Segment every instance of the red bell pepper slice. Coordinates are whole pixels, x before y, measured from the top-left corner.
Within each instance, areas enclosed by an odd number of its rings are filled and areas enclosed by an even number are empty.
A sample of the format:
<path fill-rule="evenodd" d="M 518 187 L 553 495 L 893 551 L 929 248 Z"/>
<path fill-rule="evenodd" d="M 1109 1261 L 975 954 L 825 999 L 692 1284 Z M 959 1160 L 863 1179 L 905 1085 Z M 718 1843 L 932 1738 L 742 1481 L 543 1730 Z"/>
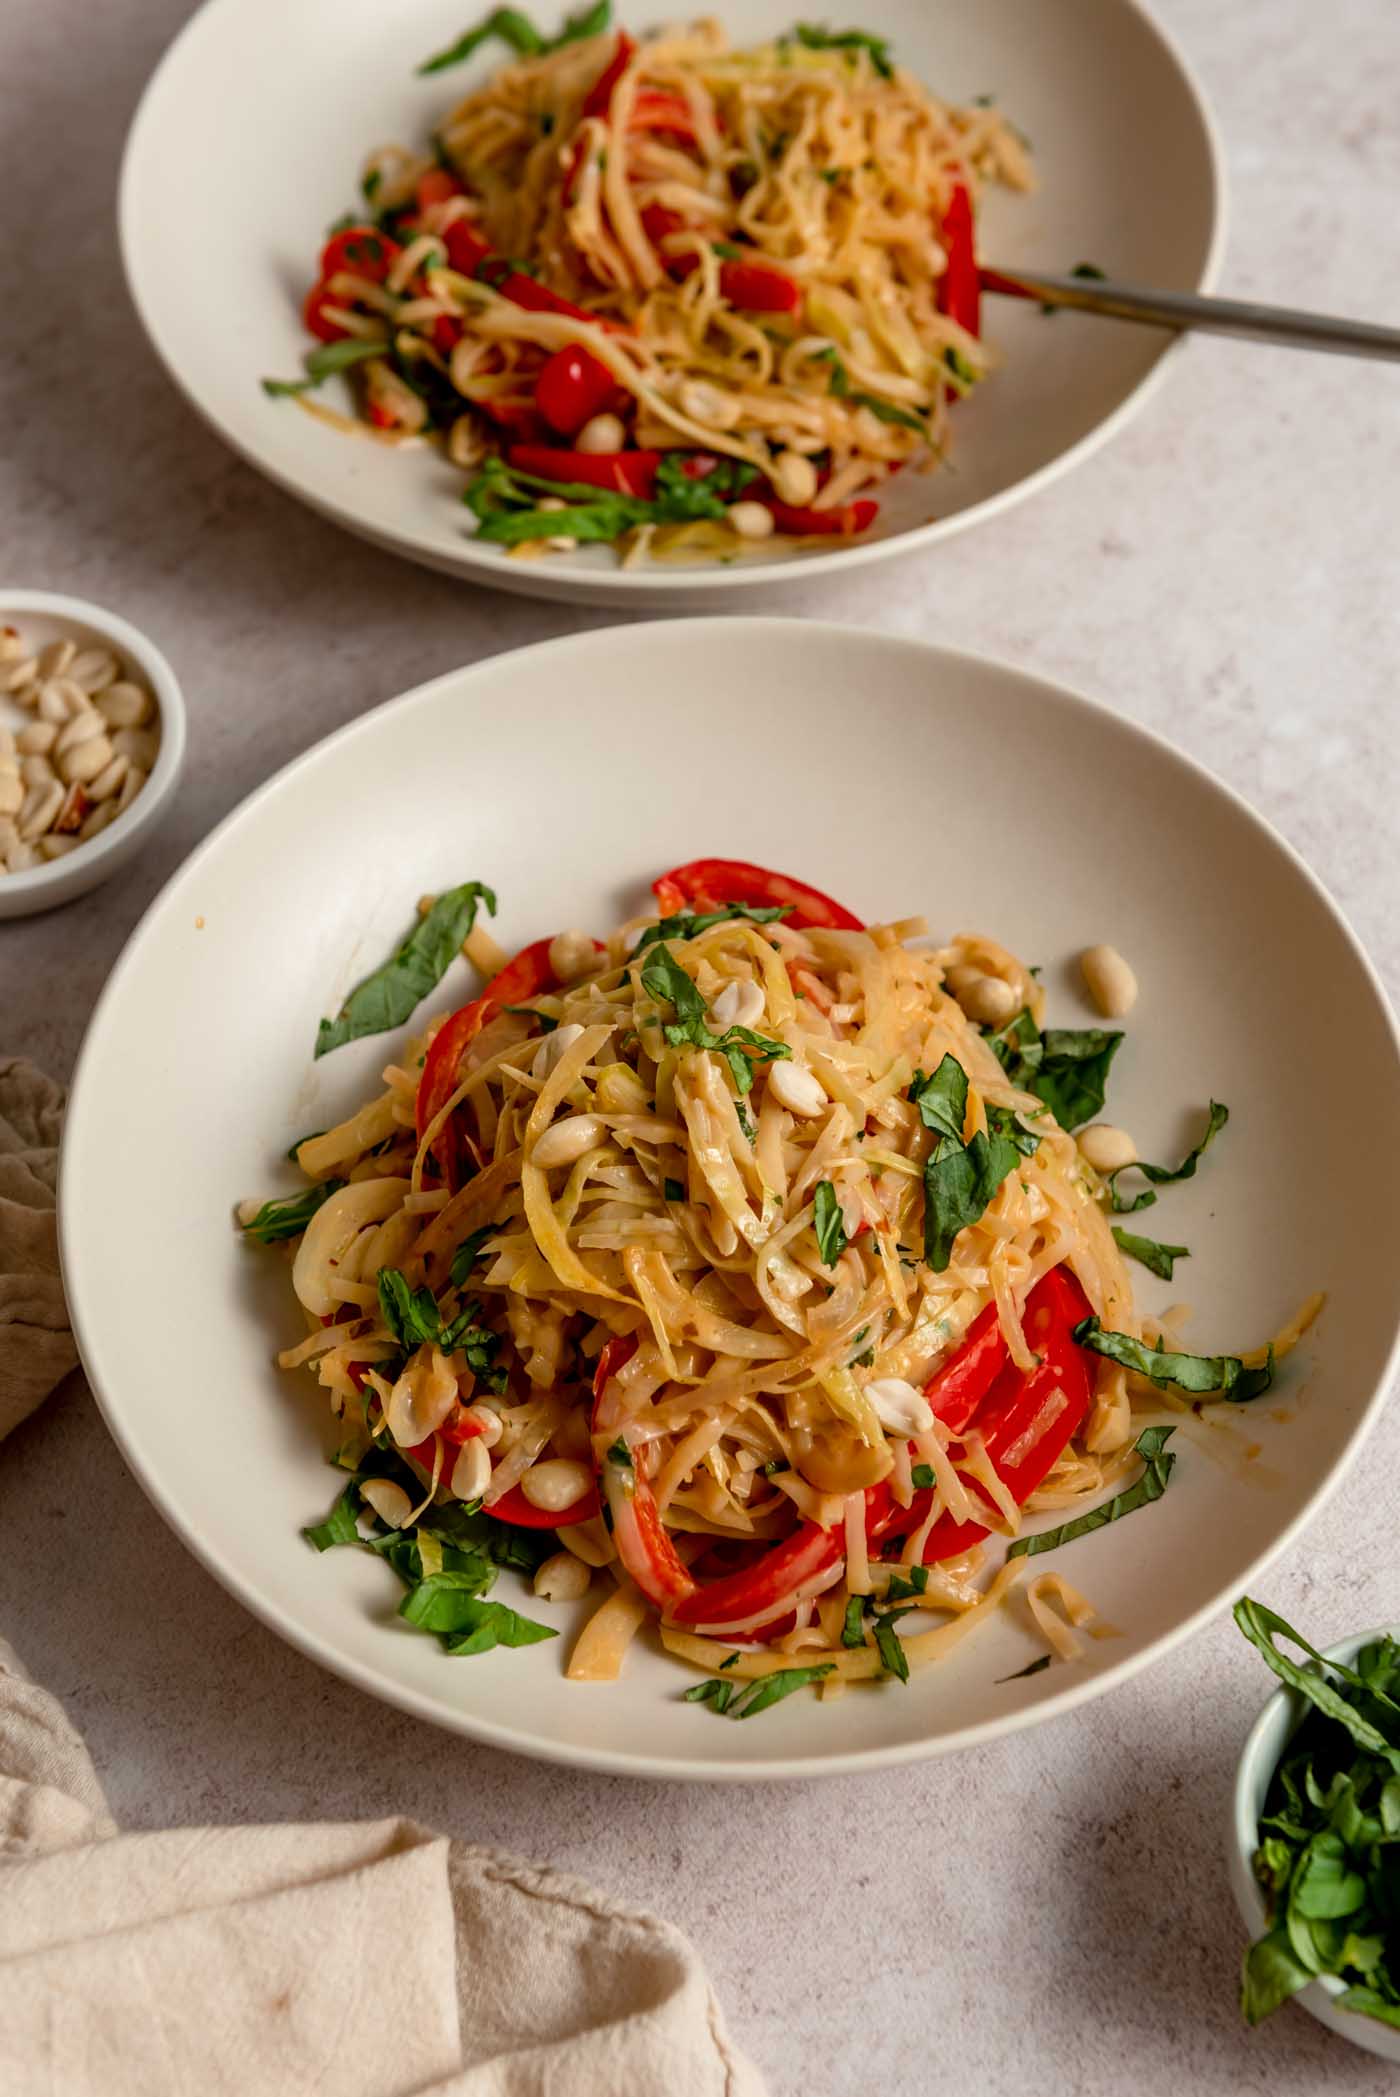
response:
<path fill-rule="evenodd" d="M 490 245 L 479 235 L 470 219 L 458 216 L 450 225 L 443 236 L 450 267 L 459 274 L 471 276 L 491 253 Z"/>
<path fill-rule="evenodd" d="M 611 1337 L 604 1345 L 597 1360 L 593 1382 L 593 1407 L 592 1424 L 595 1431 L 609 1424 L 609 1416 L 604 1407 L 604 1399 L 607 1387 L 612 1379 L 632 1357 L 639 1344 L 638 1336 L 634 1333 Z"/>
<path fill-rule="evenodd" d="M 415 186 L 415 196 L 417 209 L 420 214 L 429 208 L 463 192 L 464 185 L 458 177 L 444 167 L 434 167 L 419 178 Z"/>
<path fill-rule="evenodd" d="M 605 117 L 608 112 L 613 91 L 635 52 L 636 42 L 624 32 L 619 32 L 614 54 L 585 99 L 581 113 L 582 117 Z"/>
<path fill-rule="evenodd" d="M 628 130 L 666 132 L 690 144 L 698 142 L 693 117 L 689 104 L 681 94 L 663 90 L 646 88 L 637 93 L 628 124 Z"/>
<path fill-rule="evenodd" d="M 1007 1347 L 994 1302 L 990 1304 L 973 1320 L 955 1357 L 936 1371 L 923 1390 L 937 1418 L 955 1434 L 963 1433 L 1007 1361 Z"/>
<path fill-rule="evenodd" d="M 332 342 L 348 337 L 352 332 L 339 322 L 329 316 L 325 309 L 330 305 L 343 305 L 330 293 L 326 282 L 320 281 L 307 294 L 302 311 L 303 324 L 307 331 L 323 342 Z"/>
<path fill-rule="evenodd" d="M 722 904 L 740 902 L 758 906 L 785 905 L 791 911 L 787 922 L 798 928 L 865 929 L 862 922 L 835 900 L 796 878 L 749 863 L 722 859 L 699 859 L 672 869 L 651 884 L 663 915 L 673 915 L 692 907 L 705 911 Z"/>
<path fill-rule="evenodd" d="M 567 437 L 576 434 L 592 417 L 615 404 L 620 389 L 610 369 L 598 358 L 580 345 L 568 345 L 549 355 L 536 380 L 535 398 L 542 417 L 554 430 Z"/>
<path fill-rule="evenodd" d="M 641 211 L 641 220 L 644 232 L 657 250 L 663 265 L 673 277 L 683 277 L 696 267 L 699 260 L 699 247 L 678 251 L 664 250 L 662 244 L 667 238 L 687 228 L 687 223 L 680 213 L 659 204 L 650 204 Z"/>
<path fill-rule="evenodd" d="M 661 453 L 652 449 L 599 454 L 589 454 L 530 444 L 516 444 L 508 450 L 509 463 L 522 471 L 544 479 L 585 485 L 648 500 L 652 497 Z"/>
<path fill-rule="evenodd" d="M 753 312 L 776 314 L 797 314 L 803 305 L 803 293 L 799 282 L 782 270 L 764 261 L 723 261 L 720 272 L 720 288 L 725 299 L 734 306 Z"/>
<path fill-rule="evenodd" d="M 853 537 L 868 529 L 878 514 L 878 502 L 868 498 L 860 498 L 848 504 L 822 511 L 787 504 L 772 495 L 758 497 L 772 512 L 778 531 L 797 536 L 819 536 L 834 535 Z"/>
<path fill-rule="evenodd" d="M 522 1003 L 559 985 L 549 961 L 550 939 L 541 939 L 524 948 L 487 985 L 481 994 L 456 1011 L 438 1030 L 426 1056 L 416 1098 L 416 1122 L 419 1139 L 456 1090 L 460 1060 L 481 1029 L 507 1005 Z M 455 1189 L 461 1182 L 461 1146 L 450 1120 L 436 1137 L 433 1149 L 448 1185 Z"/>
<path fill-rule="evenodd" d="M 579 1499 L 561 1511 L 548 1511 L 537 1508 L 526 1499 L 521 1486 L 517 1485 L 488 1505 L 484 1510 L 490 1516 L 516 1526 L 541 1529 L 555 1529 L 574 1525 L 592 1518 L 599 1512 L 601 1503 L 596 1488 L 591 1486 Z"/>
<path fill-rule="evenodd" d="M 399 243 L 371 225 L 356 225 L 339 231 L 332 236 L 322 251 L 320 269 L 322 280 L 328 279 L 341 272 L 351 273 L 378 283 L 386 279 L 394 263 L 403 251 Z"/>
<path fill-rule="evenodd" d="M 456 315 L 442 314 L 433 321 L 432 336 L 435 347 L 445 356 L 449 356 L 465 332 L 463 322 Z"/>
<path fill-rule="evenodd" d="M 954 188 L 940 228 L 940 236 L 947 258 L 944 274 L 939 281 L 937 299 L 939 309 L 974 336 L 980 334 L 980 280 L 975 252 L 974 219 L 970 193 L 965 183 L 958 182 Z"/>

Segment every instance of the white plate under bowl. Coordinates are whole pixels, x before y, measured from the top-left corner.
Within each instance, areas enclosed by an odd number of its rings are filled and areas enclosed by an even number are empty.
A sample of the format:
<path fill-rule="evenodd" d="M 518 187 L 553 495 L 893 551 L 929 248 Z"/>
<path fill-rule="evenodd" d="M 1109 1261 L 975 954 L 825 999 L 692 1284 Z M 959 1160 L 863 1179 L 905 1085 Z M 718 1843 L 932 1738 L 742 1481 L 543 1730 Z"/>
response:
<path fill-rule="evenodd" d="M 789 1776 L 902 1762 L 986 1738 L 1063 1710 L 1131 1674 L 1240 1592 L 1334 1483 L 1378 1401 L 1394 1339 L 1400 1221 L 1374 1198 L 1374 1159 L 1400 1153 L 1400 1086 L 1393 1024 L 1369 967 L 1327 899 L 1286 845 L 1209 775 L 1108 710 L 1008 666 L 822 623 L 747 619 L 649 623 L 557 641 L 449 674 L 346 727 L 265 785 L 196 852 L 151 909 L 112 975 L 86 1038 L 65 1133 L 59 1202 L 65 1280 L 83 1359 L 115 1436 L 154 1502 L 214 1574 L 284 1637 L 367 1690 L 468 1735 L 563 1762 L 685 1778 Z M 298 1534 L 334 1497 L 324 1399 L 309 1377 L 278 1373 L 270 1356 L 304 1331 L 281 1260 L 236 1239 L 233 1203 L 293 1185 L 286 1145 L 350 1111 L 400 1044 L 383 1036 L 311 1062 L 317 1020 L 400 938 L 419 895 L 476 876 L 500 890 L 497 935 L 508 950 L 569 923 L 603 928 L 642 906 L 654 873 L 704 853 L 760 859 L 819 883 L 866 917 L 925 912 L 938 933 L 981 927 L 1043 967 L 1054 1020 L 1090 1024 L 1069 960 L 1088 943 L 1112 941 L 1135 965 L 1142 989 L 1114 1075 L 1110 1110 L 1154 1159 L 1179 1155 L 1214 1096 L 1232 1117 L 1195 1181 L 1164 1193 L 1144 1226 L 1193 1249 L 1173 1289 L 1141 1277 L 1149 1305 L 1184 1296 L 1196 1307 L 1191 1343 L 1210 1352 L 1260 1343 L 1316 1288 L 1329 1305 L 1272 1396 L 1229 1424 L 1263 1453 L 1243 1476 L 1182 1433 L 1175 1481 L 1159 1505 L 1067 1548 L 1063 1565 L 1123 1635 L 1091 1645 L 1085 1662 L 1002 1683 L 1038 1649 L 1009 1612 L 938 1668 L 822 1705 L 800 1696 L 743 1725 L 680 1701 L 690 1672 L 643 1642 L 616 1687 L 567 1684 L 564 1640 L 457 1662 L 394 1619 L 393 1576 L 364 1553 L 313 1554 Z M 460 963 L 427 1009 L 446 1009 L 472 993 Z"/>
<path fill-rule="evenodd" d="M 128 143 L 119 201 L 121 242 L 131 294 L 157 352 L 192 403 L 231 445 L 282 487 L 364 538 L 443 570 L 534 596 L 663 610 L 734 605 L 751 591 L 928 546 L 1016 501 L 1088 454 L 1138 405 L 1171 346 L 1165 333 L 988 299 L 984 324 L 1005 365 L 956 415 L 954 470 L 900 477 L 868 539 L 830 553 L 763 551 L 737 565 L 620 569 L 605 547 L 522 562 L 472 538 L 458 473 L 431 451 L 403 453 L 345 436 L 260 391 L 262 375 L 294 376 L 307 345 L 298 313 L 329 223 L 354 203 L 365 154 L 383 141 L 424 144 L 434 123 L 504 55 L 495 45 L 455 72 L 420 80 L 413 66 L 452 37 L 474 10 L 467 0 L 208 0 L 168 51 L 141 104 Z M 901 61 L 951 100 L 991 92 L 1033 143 L 1041 187 L 1030 199 L 990 194 L 980 244 L 988 259 L 1057 271 L 1086 258 L 1125 280 L 1190 291 L 1212 283 L 1223 244 L 1223 168 L 1204 103 L 1180 56 L 1136 0 L 976 0 L 864 0 L 860 25 L 891 38 Z M 791 27 L 797 0 L 723 0 L 711 7 L 737 42 L 751 43 Z M 650 0 L 619 0 L 619 15 L 634 30 L 666 17 Z"/>

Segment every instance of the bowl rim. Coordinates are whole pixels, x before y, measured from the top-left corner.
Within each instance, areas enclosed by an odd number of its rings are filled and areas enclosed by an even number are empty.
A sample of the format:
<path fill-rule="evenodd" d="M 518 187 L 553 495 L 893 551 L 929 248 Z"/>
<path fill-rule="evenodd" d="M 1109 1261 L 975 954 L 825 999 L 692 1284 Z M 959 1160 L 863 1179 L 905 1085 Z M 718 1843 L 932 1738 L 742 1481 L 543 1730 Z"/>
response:
<path fill-rule="evenodd" d="M 598 605 L 674 604 L 692 597 L 698 605 L 718 592 L 730 603 L 738 594 L 849 572 L 936 544 L 998 517 L 1088 460 L 1147 405 L 1188 343 L 1189 330 L 1162 345 L 1154 361 L 1117 407 L 1054 458 L 979 502 L 882 539 L 857 541 L 836 550 L 769 563 L 647 569 L 570 567 L 568 556 L 553 555 L 531 564 L 524 574 L 468 533 L 449 546 L 435 533 L 388 524 L 332 494 L 313 489 L 294 470 L 271 461 L 195 391 L 179 362 L 167 349 L 140 293 L 136 259 L 136 168 L 161 84 L 208 16 L 238 5 L 240 0 L 203 0 L 163 52 L 145 85 L 124 140 L 116 200 L 118 246 L 128 298 L 157 360 L 183 399 L 231 450 L 278 488 L 321 516 L 368 543 L 467 582 L 519 594 L 582 600 Z M 1178 40 L 1144 0 L 1113 0 L 1126 13 L 1135 17 L 1177 75 L 1201 131 L 1210 201 L 1210 234 L 1192 292 L 1208 295 L 1219 281 L 1228 236 L 1229 192 L 1224 140 L 1201 80 Z"/>
<path fill-rule="evenodd" d="M 855 1749 L 819 1760 L 707 1762 L 701 1756 L 672 1760 L 659 1770 L 654 1757 L 541 1740 L 465 1711 L 447 1713 L 435 1699 L 332 1647 L 254 1591 L 217 1548 L 190 1526 L 166 1488 L 148 1473 L 103 1393 L 94 1334 L 88 1329 L 79 1289 L 70 1286 L 70 1313 L 80 1357 L 107 1427 L 145 1495 L 200 1564 L 246 1609 L 299 1652 L 373 1697 L 466 1738 L 552 1764 L 650 1780 L 743 1783 L 794 1781 L 895 1768 L 974 1747 L 1079 1708 L 1177 1648 L 1230 1606 L 1229 1589 L 1113 1668 L 1065 1688 L 1054 1700 L 973 1724 L 944 1740 Z M 464 679 L 487 679 L 507 657 L 517 675 L 529 675 L 578 651 L 613 652 L 650 629 L 666 629 L 680 648 L 714 634 L 716 617 L 697 613 L 688 618 L 654 618 L 585 629 L 451 669 L 355 717 L 289 761 L 235 806 L 168 878 L 132 930 L 102 989 L 85 1032 L 72 1084 L 65 1137 L 71 1139 L 86 1109 L 88 1071 L 97 1056 L 108 1010 L 120 995 L 142 944 L 179 883 L 193 875 L 246 813 L 318 761 L 322 751 L 358 736 L 385 716 L 429 703 Z M 1160 734 L 1068 684 L 999 657 L 838 622 L 765 614 L 730 615 L 717 623 L 747 632 L 858 641 L 877 650 L 911 651 L 927 662 L 966 663 L 1042 687 L 1116 723 L 1227 800 L 1234 812 L 1280 850 L 1318 898 L 1373 991 L 1400 1063 L 1400 1025 L 1373 963 L 1337 903 L 1288 840 L 1227 783 Z M 1295 1516 L 1240 1576 L 1243 1586 L 1255 1580 L 1289 1547 L 1347 1477 L 1381 1411 L 1400 1362 L 1400 1322 L 1369 1400 L 1356 1422 L 1350 1442 Z M 76 1278 L 80 1262 L 73 1235 L 78 1207 L 71 1179 L 79 1144 L 66 1139 L 60 1155 L 59 1240 L 65 1286 Z"/>
<path fill-rule="evenodd" d="M 114 864 L 94 872 L 156 822 L 165 811 L 183 766 L 187 740 L 187 712 L 179 682 L 164 653 L 145 633 L 122 616 L 93 601 L 68 594 L 0 585 L 0 620 L 31 613 L 106 633 L 115 647 L 141 669 L 154 690 L 160 722 L 160 746 L 145 791 L 95 839 L 81 846 L 78 852 L 4 878 L 4 898 L 26 898 L 71 879 L 77 864 L 96 877 L 84 885 L 88 891 L 116 870 Z"/>
<path fill-rule="evenodd" d="M 1261 1802 L 1289 1741 L 1306 1714 L 1306 1701 L 1292 1685 L 1280 1682 L 1254 1720 L 1240 1750 L 1230 1802 L 1227 1835 L 1227 1857 L 1231 1885 L 1241 1917 L 1254 1937 L 1268 1929 L 1267 1906 L 1251 1865 L 1258 1842 L 1257 1792 Z M 1400 1620 L 1345 1637 L 1320 1650 L 1325 1660 L 1349 1663 L 1363 1646 L 1387 1637 L 1400 1639 Z M 1335 2004 L 1346 1991 L 1346 1984 L 1331 1974 L 1319 1974 L 1293 1998 L 1312 2014 L 1317 2014 L 1306 1998 L 1315 1985 Z M 1260 1765 L 1268 1758 L 1260 1792 Z"/>

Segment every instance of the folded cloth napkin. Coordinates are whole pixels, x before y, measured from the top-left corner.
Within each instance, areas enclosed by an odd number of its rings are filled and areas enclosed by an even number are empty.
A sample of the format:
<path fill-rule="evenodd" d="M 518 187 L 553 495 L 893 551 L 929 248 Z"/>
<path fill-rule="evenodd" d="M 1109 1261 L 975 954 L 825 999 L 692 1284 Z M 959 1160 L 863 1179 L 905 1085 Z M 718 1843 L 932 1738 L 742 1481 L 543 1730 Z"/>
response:
<path fill-rule="evenodd" d="M 13 1652 L 0 1640 L 0 2092 L 10 2097 L 354 2097 L 764 2097 L 761 2077 L 728 2041 L 720 2009 L 695 1950 L 676 1928 L 551 1871 L 399 1821 L 118 1833 L 86 1749 L 55 1699 L 28 1678 Z M 0 1060 L 0 1437 L 36 1406 L 76 1361 L 59 1282 L 52 1207 L 61 1094 L 28 1064 Z"/>

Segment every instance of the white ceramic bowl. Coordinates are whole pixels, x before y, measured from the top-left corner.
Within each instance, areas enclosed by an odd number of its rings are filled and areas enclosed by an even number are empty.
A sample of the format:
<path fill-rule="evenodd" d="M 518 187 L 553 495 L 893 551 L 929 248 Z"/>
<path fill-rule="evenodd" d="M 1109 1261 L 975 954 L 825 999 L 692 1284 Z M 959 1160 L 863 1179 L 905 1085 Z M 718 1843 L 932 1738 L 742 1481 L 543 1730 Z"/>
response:
<path fill-rule="evenodd" d="M 977 1742 L 1072 1707 L 1164 1652 L 1241 1591 L 1334 1485 L 1376 1408 L 1393 1349 L 1400 1217 L 1373 1199 L 1373 1158 L 1400 1151 L 1396 1040 L 1378 985 L 1332 906 L 1290 850 L 1240 802 L 1183 757 L 1109 710 L 1015 669 L 902 640 L 805 620 L 707 620 L 642 624 L 555 641 L 452 673 L 349 725 L 265 785 L 194 853 L 153 906 L 109 979 L 84 1044 L 64 1139 L 59 1203 L 65 1283 L 83 1358 L 113 1433 L 152 1500 L 217 1577 L 286 1638 L 366 1689 L 465 1734 L 555 1760 L 636 1774 L 754 1779 L 887 1765 Z M 1142 984 L 1109 1105 L 1153 1158 L 1181 1154 L 1210 1095 L 1229 1103 L 1232 1119 L 1194 1182 L 1163 1192 L 1160 1233 L 1191 1244 L 1192 1344 L 1212 1350 L 1260 1342 L 1315 1288 L 1330 1293 L 1324 1317 L 1245 1427 L 1269 1482 L 1251 1487 L 1182 1432 L 1176 1477 L 1160 1504 L 1074 1544 L 1064 1567 L 1124 1635 L 1092 1644 L 1084 1663 L 1002 1682 L 1038 1651 L 1016 1616 L 1003 1613 L 941 1668 L 823 1705 L 801 1696 L 737 1726 L 678 1699 L 689 1673 L 644 1639 L 615 1687 L 567 1684 L 558 1642 L 456 1662 L 394 1620 L 387 1569 L 358 1553 L 313 1554 L 297 1532 L 334 1497 L 325 1400 L 310 1378 L 277 1372 L 270 1357 L 303 1331 L 282 1261 L 237 1242 L 233 1203 L 291 1185 L 288 1142 L 347 1113 L 399 1046 L 386 1035 L 311 1061 L 317 1019 L 401 937 L 419 893 L 478 876 L 500 889 L 495 934 L 509 950 L 569 922 L 603 928 L 637 907 L 655 871 L 716 851 L 804 874 L 866 916 L 924 910 L 942 931 L 981 926 L 1044 968 L 1057 1023 L 1092 1024 L 1070 957 L 1100 939 L 1120 946 Z M 426 1010 L 462 1002 L 473 979 L 456 966 Z M 1142 1274 L 1142 1302 L 1157 1309 L 1182 1292 Z M 1326 1098 L 1328 1143 L 1302 1142 Z M 1336 1084 L 1337 1042 L 1346 1042 L 1347 1084 Z"/>
<path fill-rule="evenodd" d="M 0 589 L 0 625 L 13 624 L 38 647 L 69 637 L 80 646 L 107 646 L 153 691 L 159 712 L 160 746 L 152 774 L 129 808 L 92 840 L 64 857 L 21 873 L 0 876 L 0 920 L 36 914 L 79 897 L 108 879 L 140 851 L 170 810 L 183 766 L 186 738 L 186 714 L 180 687 L 164 655 L 147 636 L 117 614 L 82 599 L 49 592 Z M 11 721 L 14 709 L 3 699 L 0 714 L 9 725 L 22 726 L 24 717 Z"/>
<path fill-rule="evenodd" d="M 121 183 L 120 232 L 128 284 L 149 336 L 176 383 L 224 439 L 278 484 L 361 537 L 440 569 L 530 595 L 662 610 L 736 605 L 760 591 L 932 546 L 1048 483 L 1118 429 L 1166 367 L 1173 339 L 1161 331 L 1062 314 L 1047 320 L 1033 304 L 989 298 L 985 326 L 1005 364 L 957 413 L 953 469 L 899 477 L 870 536 L 833 552 L 759 550 L 736 564 L 620 568 L 604 547 L 521 562 L 471 536 L 460 474 L 429 450 L 404 454 L 346 436 L 260 391 L 262 375 L 295 376 L 307 345 L 298 312 L 329 223 L 354 204 L 365 153 L 388 139 L 414 144 L 504 53 L 496 44 L 450 74 L 418 79 L 413 66 L 462 27 L 462 0 L 207 0 L 162 59 L 132 126 Z M 1224 244 L 1223 167 L 1206 108 L 1184 61 L 1137 0 L 978 0 L 975 6 L 863 0 L 860 25 L 890 37 L 902 63 L 955 100 L 990 91 L 1033 142 L 1041 187 L 1029 200 L 991 193 L 981 236 L 985 259 L 1063 270 L 1086 258 L 1127 280 L 1187 291 L 1210 285 Z M 720 0 L 711 8 L 741 44 L 778 34 L 803 12 L 796 0 Z M 658 0 L 617 0 L 616 13 L 634 30 L 667 18 Z M 322 398 L 349 402 L 339 381 Z"/>
<path fill-rule="evenodd" d="M 1264 1896 L 1252 1870 L 1252 1859 L 1259 1842 L 1258 1825 L 1273 1775 L 1289 1740 L 1310 1707 L 1297 1692 L 1282 1684 L 1264 1707 L 1247 1738 L 1239 1761 L 1226 1844 L 1228 1871 L 1237 1903 L 1252 1940 L 1269 1928 Z M 1291 1998 L 1321 2023 L 1359 2047 L 1392 2062 L 1400 2063 L 1400 2030 L 1338 2006 L 1344 1985 L 1330 1976 L 1322 1976 Z M 1362 1647 L 1385 1636 L 1400 1637 L 1400 1628 L 1388 1625 L 1350 1638 L 1325 1649 L 1325 1658 L 1349 1664 Z"/>

